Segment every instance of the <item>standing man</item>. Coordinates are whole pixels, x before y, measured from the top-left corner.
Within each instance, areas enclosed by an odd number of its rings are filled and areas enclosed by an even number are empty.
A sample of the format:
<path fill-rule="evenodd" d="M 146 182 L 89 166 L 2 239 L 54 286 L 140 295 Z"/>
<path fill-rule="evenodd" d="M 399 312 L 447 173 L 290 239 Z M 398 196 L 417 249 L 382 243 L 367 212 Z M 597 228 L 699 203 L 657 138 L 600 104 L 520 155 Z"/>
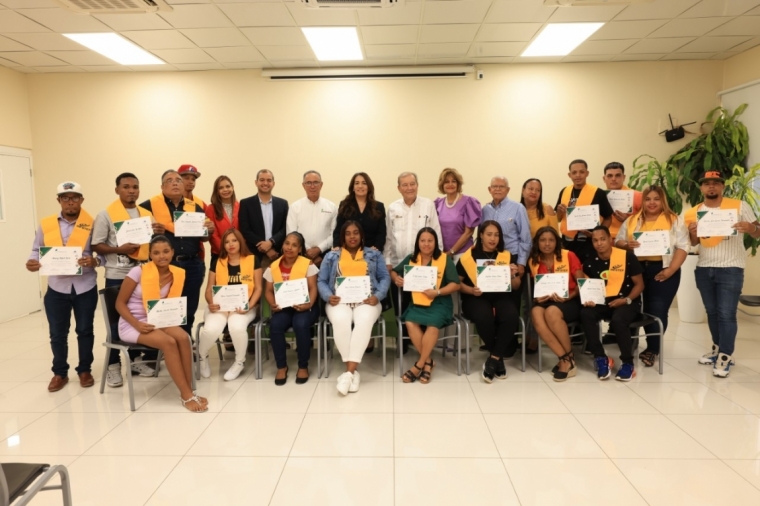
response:
<path fill-rule="evenodd" d="M 337 217 L 337 206 L 332 202 L 320 196 L 322 185 L 321 175 L 318 171 L 311 170 L 304 173 L 302 185 L 306 193 L 306 197 L 298 200 L 289 207 L 286 226 L 286 234 L 295 231 L 302 234 L 305 241 L 306 255 L 318 268 L 321 264 L 323 257 L 333 247 L 333 233 L 335 229 Z"/>
<path fill-rule="evenodd" d="M 257 195 L 241 200 L 239 211 L 239 220 L 240 230 L 246 241 L 248 248 L 257 258 L 264 269 L 279 256 L 286 233 L 286 224 L 288 213 L 288 204 L 286 200 L 273 196 L 272 191 L 275 185 L 274 173 L 266 169 L 258 171 L 256 177 Z"/>
<path fill-rule="evenodd" d="M 604 168 L 604 174 L 603 178 L 606 185 L 607 190 L 614 190 L 633 191 L 633 198 L 632 213 L 626 213 L 613 210 L 613 214 L 609 228 L 610 234 L 614 241 L 623 222 L 632 215 L 637 213 L 641 210 L 642 204 L 642 192 L 633 190 L 624 184 L 626 178 L 624 165 L 618 162 L 610 162 Z"/>
<path fill-rule="evenodd" d="M 752 209 L 746 202 L 723 197 L 725 181 L 719 171 L 706 171 L 699 181 L 701 191 L 704 197 L 704 202 L 684 212 L 684 221 L 688 228 L 692 246 L 700 245 L 695 277 L 697 286 L 707 313 L 708 323 L 713 343 L 711 352 L 700 357 L 699 363 L 713 366 L 713 375 L 722 378 L 729 377 L 730 367 L 735 364 L 732 357 L 738 328 L 736 316 L 739 298 L 743 287 L 746 256 L 744 245 L 744 233 L 754 238 L 760 237 L 760 226 Z M 699 213 L 718 209 L 725 210 L 735 210 L 738 221 L 733 227 L 737 234 L 730 236 L 698 237 L 698 221 L 704 218 Z"/>
<path fill-rule="evenodd" d="M 202 199 L 193 193 L 195 188 L 197 179 L 200 178 L 201 174 L 195 166 L 187 164 L 179 166 L 178 172 L 182 178 L 184 190 L 184 198 L 193 201 L 205 210 L 206 205 Z"/>
<path fill-rule="evenodd" d="M 95 217 L 92 236 L 92 249 L 100 256 L 105 257 L 105 287 L 120 287 L 129 271 L 135 266 L 149 260 L 148 244 L 125 244 L 118 247 L 115 223 L 147 216 L 153 221 L 153 215 L 147 210 L 136 205 L 139 195 L 139 180 L 134 174 L 126 172 L 117 176 L 115 192 L 119 197 Z M 123 385 L 121 370 L 121 355 L 118 350 L 110 349 L 109 363 L 106 375 L 106 384 L 110 387 L 118 387 Z M 129 354 L 132 361 L 131 372 L 146 377 L 154 375 L 154 369 L 143 362 L 138 351 L 130 350 Z M 152 223 L 153 234 L 163 234 L 165 230 L 161 224 Z M 113 337 L 118 337 L 118 322 L 112 322 L 111 332 Z M 154 359 L 157 353 L 152 351 L 148 358 Z"/>
<path fill-rule="evenodd" d="M 434 202 L 429 199 L 418 196 L 418 182 L 417 175 L 412 172 L 404 172 L 399 175 L 397 180 L 398 188 L 402 198 L 389 205 L 386 217 L 386 240 L 384 250 L 384 257 L 389 272 L 407 256 L 414 252 L 416 236 L 420 229 L 428 226 L 434 229 L 438 237 L 438 244 L 442 247 L 442 235 Z M 410 292 L 403 292 L 400 301 L 396 288 L 392 285 L 391 292 L 396 318 L 403 312 L 411 300 Z M 403 340 L 403 353 L 408 351 L 408 341 Z M 407 332 L 404 327 L 403 332 Z"/>
<path fill-rule="evenodd" d="M 57 199 L 62 211 L 41 220 L 26 267 L 31 272 L 39 272 L 41 265 L 39 261 L 42 247 L 82 247 L 82 256 L 77 262 L 81 269 L 81 275 L 57 275 L 48 277 L 48 289 L 44 297 L 44 305 L 48 321 L 53 361 L 52 371 L 54 375 L 48 386 L 48 392 L 60 391 L 68 382 L 68 338 L 72 310 L 75 316 L 79 363 L 76 369 L 82 387 L 94 386 L 94 379 L 91 373 L 94 339 L 94 315 L 98 300 L 96 266 L 100 265 L 100 261 L 92 256 L 91 241 L 93 218 L 80 206 L 84 199 L 80 184 L 73 182 L 65 182 L 57 186 Z"/>
<path fill-rule="evenodd" d="M 581 159 L 577 159 L 570 162 L 568 176 L 573 184 L 566 187 L 560 192 L 555 209 L 560 226 L 560 230 L 563 236 L 563 247 L 574 252 L 583 263 L 594 251 L 591 241 L 591 230 L 573 231 L 568 230 L 566 217 L 568 207 L 591 205 L 598 205 L 601 224 L 608 227 L 611 221 L 613 211 L 608 201 L 604 191 L 586 182 L 589 174 L 587 162 Z"/>
<path fill-rule="evenodd" d="M 174 253 L 172 264 L 184 269 L 186 274 L 182 295 L 187 297 L 187 325 L 182 327 L 187 333 L 191 335 L 196 312 L 199 304 L 200 290 L 205 278 L 205 264 L 201 257 L 204 242 L 208 241 L 214 230 L 214 225 L 207 217 L 204 224 L 209 233 L 204 237 L 177 237 L 174 233 L 174 211 L 203 213 L 204 209 L 199 205 L 183 196 L 184 188 L 183 179 L 176 170 L 166 170 L 162 176 L 161 193 L 140 204 L 141 207 L 151 212 L 158 223 L 163 226 L 165 230 L 164 235 L 170 240 Z"/>

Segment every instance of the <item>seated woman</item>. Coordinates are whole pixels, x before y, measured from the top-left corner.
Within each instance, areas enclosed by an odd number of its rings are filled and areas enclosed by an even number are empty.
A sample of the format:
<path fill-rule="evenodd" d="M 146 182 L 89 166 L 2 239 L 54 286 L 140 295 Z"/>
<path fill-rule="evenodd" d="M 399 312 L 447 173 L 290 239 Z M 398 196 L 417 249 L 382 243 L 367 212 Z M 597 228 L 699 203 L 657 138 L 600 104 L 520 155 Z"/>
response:
<path fill-rule="evenodd" d="M 559 382 L 576 375 L 576 370 L 567 323 L 579 321 L 581 307 L 577 282 L 577 278 L 584 278 L 581 262 L 574 253 L 563 249 L 560 235 L 554 227 L 546 226 L 539 229 L 534 238 L 529 263 L 531 274 L 534 278 L 539 274 L 560 273 L 568 273 L 568 298 L 564 298 L 556 293 L 534 299 L 534 303 L 531 313 L 531 319 L 539 336 L 556 355 L 560 361 L 552 370 L 554 380 Z"/>
<path fill-rule="evenodd" d="M 462 307 L 464 315 L 476 325 L 479 335 L 490 354 L 483 367 L 482 377 L 485 382 L 491 383 L 494 378 L 506 379 L 507 374 L 503 359 L 508 345 L 514 338 L 519 326 L 519 309 L 509 292 L 483 292 L 477 285 L 477 267 L 487 265 L 505 266 L 511 269 L 511 289 L 518 289 L 521 282 L 516 264 L 512 262 L 511 253 L 504 250 L 504 242 L 500 225 L 496 221 L 486 220 L 479 226 L 476 244 L 461 256 L 457 265 L 462 295 Z"/>
<path fill-rule="evenodd" d="M 364 238 L 362 229 L 358 222 L 351 220 L 344 222 L 340 232 L 340 249 L 327 254 L 322 263 L 318 278 L 318 289 L 323 300 L 327 302 L 326 313 L 333 327 L 335 344 L 346 366 L 346 372 L 337 377 L 337 391 L 343 395 L 358 391 L 360 383 L 360 375 L 357 369 L 370 339 L 373 326 L 382 311 L 380 301 L 386 296 L 390 283 L 390 277 L 381 252 L 369 247 L 364 247 Z M 370 280 L 370 295 L 361 302 L 345 303 L 336 295 L 337 277 L 368 276 Z"/>
<path fill-rule="evenodd" d="M 393 283 L 398 287 L 404 287 L 404 266 L 433 266 L 437 268 L 436 288 L 412 293 L 412 302 L 401 316 L 405 320 L 410 339 L 420 354 L 418 361 L 403 375 L 402 380 L 407 384 L 419 379 L 421 383 L 429 383 L 435 363 L 430 357 L 438 339 L 440 329 L 452 324 L 453 320 L 453 306 L 451 294 L 459 289 L 459 280 L 452 259 L 441 252 L 436 231 L 430 227 L 424 227 L 417 233 L 414 252 L 393 269 L 391 276 Z"/>
<path fill-rule="evenodd" d="M 180 326 L 157 329 L 147 322 L 147 306 L 149 300 L 180 297 L 184 286 L 185 270 L 171 265 L 174 252 L 168 239 L 162 235 L 155 235 L 149 243 L 151 261 L 143 265 L 132 268 L 125 278 L 118 295 L 115 306 L 120 315 L 118 331 L 122 341 L 151 347 L 162 351 L 167 368 L 172 379 L 179 390 L 182 403 L 191 412 L 206 412 L 209 404 L 205 398 L 197 396 L 192 390 L 192 369 L 193 359 L 190 338 Z"/>
<path fill-rule="evenodd" d="M 199 338 L 199 350 L 201 377 L 208 378 L 212 375 L 208 357 L 209 350 L 227 326 L 235 351 L 235 362 L 224 375 L 225 381 L 231 381 L 237 378 L 244 369 L 248 340 L 248 326 L 256 316 L 256 306 L 259 302 L 262 291 L 262 271 L 254 255 L 250 253 L 240 232 L 234 229 L 228 229 L 221 237 L 222 248 L 217 259 L 212 257 L 205 295 L 208 305 L 204 314 L 204 326 Z M 220 311 L 220 306 L 213 302 L 213 286 L 240 285 L 247 285 L 248 301 L 248 309 L 241 307 L 233 311 Z"/>
<path fill-rule="evenodd" d="M 311 347 L 311 328 L 319 316 L 318 295 L 316 278 L 319 270 L 305 255 L 304 238 L 299 232 L 291 232 L 285 238 L 282 250 L 282 256 L 271 264 L 264 273 L 263 277 L 267 282 L 265 295 L 273 313 L 269 326 L 271 343 L 278 371 L 275 378 L 275 385 L 284 385 L 287 380 L 288 368 L 286 358 L 285 332 L 292 326 L 295 334 L 298 359 L 298 370 L 296 376 L 296 384 L 307 383 L 309 376 L 308 365 Z M 274 289 L 274 283 L 297 280 L 307 278 L 309 294 L 309 302 L 282 308 L 277 304 Z"/>

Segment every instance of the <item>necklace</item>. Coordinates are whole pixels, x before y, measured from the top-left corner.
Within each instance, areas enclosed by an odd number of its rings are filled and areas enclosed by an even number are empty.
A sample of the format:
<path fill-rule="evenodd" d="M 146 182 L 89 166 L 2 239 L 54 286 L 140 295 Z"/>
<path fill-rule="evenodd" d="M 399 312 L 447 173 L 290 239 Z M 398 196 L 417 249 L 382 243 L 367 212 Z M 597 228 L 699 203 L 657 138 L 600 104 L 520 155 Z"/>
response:
<path fill-rule="evenodd" d="M 453 208 L 457 203 L 461 196 L 461 194 L 457 194 L 457 196 L 452 204 L 449 204 L 448 201 L 448 195 L 445 200 L 445 204 L 447 208 Z"/>
<path fill-rule="evenodd" d="M 494 259 L 497 257 L 498 253 L 497 251 L 490 252 L 482 251 L 482 252 L 486 257 L 488 259 Z"/>

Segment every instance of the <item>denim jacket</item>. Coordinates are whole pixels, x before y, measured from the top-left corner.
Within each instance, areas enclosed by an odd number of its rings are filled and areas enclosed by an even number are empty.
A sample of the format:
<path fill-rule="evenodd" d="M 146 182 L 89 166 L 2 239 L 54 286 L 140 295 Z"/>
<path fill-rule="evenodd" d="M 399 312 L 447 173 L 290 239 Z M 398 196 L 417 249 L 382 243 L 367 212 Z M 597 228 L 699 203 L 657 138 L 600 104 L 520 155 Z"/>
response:
<path fill-rule="evenodd" d="M 368 269 L 371 282 L 372 293 L 380 300 L 386 297 L 390 284 L 390 276 L 386 266 L 384 258 L 381 252 L 370 248 L 363 248 L 364 259 L 368 265 Z M 330 251 L 324 258 L 321 264 L 318 279 L 318 288 L 320 296 L 324 301 L 328 301 L 330 296 L 334 296 L 334 288 L 337 276 L 338 263 L 340 259 L 341 250 Z"/>

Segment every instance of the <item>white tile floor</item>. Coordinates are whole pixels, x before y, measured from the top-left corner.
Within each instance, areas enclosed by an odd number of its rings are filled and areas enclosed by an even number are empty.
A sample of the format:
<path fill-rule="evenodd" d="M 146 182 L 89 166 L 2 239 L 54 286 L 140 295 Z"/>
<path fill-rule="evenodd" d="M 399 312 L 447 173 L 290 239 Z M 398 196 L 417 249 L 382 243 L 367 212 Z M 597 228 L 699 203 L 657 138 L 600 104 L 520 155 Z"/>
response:
<path fill-rule="evenodd" d="M 478 375 L 483 355 L 474 352 L 472 375 L 459 377 L 452 358 L 440 359 L 430 385 L 400 383 L 396 363 L 389 354 L 389 373 L 383 378 L 379 354 L 364 360 L 361 392 L 339 397 L 334 385 L 342 364 L 333 360 L 330 377 L 296 386 L 292 377 L 284 388 L 273 385 L 273 363 L 266 363 L 264 380 L 255 381 L 251 358 L 240 380 L 225 383 L 221 377 L 232 360 L 219 363 L 212 352 L 212 379 L 199 382 L 199 391 L 210 399 L 209 414 L 185 413 L 165 370 L 158 379 L 135 377 L 137 412 L 130 413 L 126 387 L 98 392 L 98 387 L 83 390 L 75 380 L 58 393 L 47 393 L 51 354 L 42 313 L 0 325 L 0 461 L 63 463 L 70 468 L 75 505 L 381 505 L 454 504 L 589 505 L 760 505 L 760 326 L 741 320 L 735 367 L 728 379 L 717 379 L 695 361 L 711 345 L 706 325 L 680 323 L 674 311 L 666 341 L 665 375 L 639 367 L 637 379 L 628 384 L 596 381 L 589 356 L 581 357 L 579 376 L 561 385 L 553 382 L 548 371 L 555 361 L 546 350 L 544 374 L 537 373 L 535 357 L 530 357 L 528 372 L 519 372 L 517 358 L 508 361 L 509 379 L 486 386 Z M 60 504 L 58 495 L 50 491 L 32 502 L 36 505 Z M 98 343 L 93 373 L 100 380 L 104 350 Z M 95 321 L 100 339 L 102 324 L 99 313 Z M 75 347 L 69 362 L 76 364 Z"/>

